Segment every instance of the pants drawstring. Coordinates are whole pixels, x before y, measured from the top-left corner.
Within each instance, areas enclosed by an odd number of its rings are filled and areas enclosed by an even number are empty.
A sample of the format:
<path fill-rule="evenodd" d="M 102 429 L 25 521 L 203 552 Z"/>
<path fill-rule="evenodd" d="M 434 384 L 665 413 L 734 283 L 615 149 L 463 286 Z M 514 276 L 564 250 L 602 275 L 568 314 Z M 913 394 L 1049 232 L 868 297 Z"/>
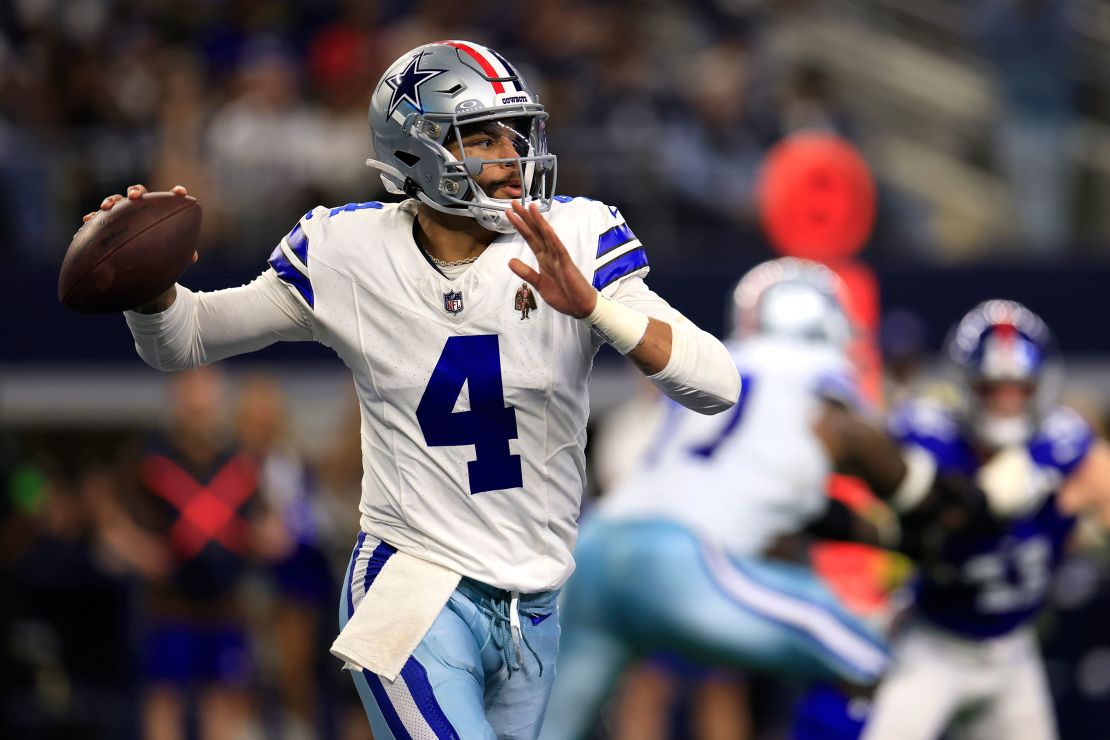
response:
<path fill-rule="evenodd" d="M 519 593 L 514 591 L 509 599 L 493 599 L 493 609 L 488 612 L 490 619 L 492 636 L 494 643 L 500 651 L 511 681 L 513 672 L 520 669 L 523 664 L 523 656 L 522 645 L 528 649 L 539 665 L 539 675 L 543 676 L 543 664 L 537 652 L 531 645 L 522 630 L 519 613 Z"/>
<path fill-rule="evenodd" d="M 516 658 L 519 665 L 523 662 L 523 657 L 521 644 L 523 639 L 521 624 L 519 614 L 519 592 L 512 590 L 509 606 L 510 630 L 513 642 Z"/>

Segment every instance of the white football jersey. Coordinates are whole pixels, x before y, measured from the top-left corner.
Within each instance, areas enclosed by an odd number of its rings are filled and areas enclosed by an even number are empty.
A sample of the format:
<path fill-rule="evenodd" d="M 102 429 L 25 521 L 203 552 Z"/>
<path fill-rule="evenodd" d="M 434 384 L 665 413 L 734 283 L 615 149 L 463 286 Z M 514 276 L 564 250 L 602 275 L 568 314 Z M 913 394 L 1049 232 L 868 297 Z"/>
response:
<path fill-rule="evenodd" d="M 317 208 L 307 214 L 275 250 L 270 262 L 309 318 L 314 339 L 334 349 L 354 374 L 361 409 L 364 476 L 360 508 L 362 529 L 408 553 L 445 565 L 480 582 L 529 593 L 558 587 L 570 575 L 578 512 L 586 475 L 584 457 L 590 368 L 601 341 L 586 323 L 551 309 L 506 266 L 515 257 L 536 268 L 536 260 L 526 242 L 517 234 L 499 236 L 464 273 L 450 280 L 436 269 L 413 240 L 414 200 L 400 204 L 358 203 L 335 209 Z M 639 280 L 648 270 L 644 250 L 616 209 L 588 199 L 559 197 L 547 217 L 583 274 L 606 296 L 628 292 L 650 297 L 644 312 L 670 321 L 677 315 Z"/>
<path fill-rule="evenodd" d="M 743 381 L 739 402 L 728 412 L 712 418 L 691 413 L 666 399 L 667 413 L 640 469 L 600 501 L 598 515 L 608 519 L 664 519 L 679 522 L 734 554 L 758 554 L 779 536 L 797 531 L 822 512 L 826 502 L 825 484 L 832 467 L 828 455 L 812 428 L 825 397 L 843 398 L 854 391 L 855 383 L 850 364 L 844 355 L 828 346 L 788 339 L 756 337 L 730 347 Z"/>

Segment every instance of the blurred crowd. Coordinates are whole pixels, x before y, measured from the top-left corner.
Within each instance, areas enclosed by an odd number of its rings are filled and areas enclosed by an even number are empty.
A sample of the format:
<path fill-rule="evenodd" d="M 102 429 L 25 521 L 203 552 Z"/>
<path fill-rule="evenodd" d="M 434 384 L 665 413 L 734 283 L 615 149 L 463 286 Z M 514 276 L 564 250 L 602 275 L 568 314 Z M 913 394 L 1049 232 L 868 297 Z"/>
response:
<path fill-rule="evenodd" d="M 4 439 L 2 460 L 5 495 L 0 503 L 0 573 L 2 577 L 4 737 L 176 738 L 191 728 L 201 737 L 366 737 L 365 719 L 350 682 L 326 650 L 334 636 L 338 585 L 358 524 L 357 505 L 361 472 L 357 412 L 354 400 L 318 459 L 308 459 L 292 444 L 285 392 L 274 378 L 262 374 L 243 377 L 231 389 L 222 369 L 212 367 L 173 376 L 168 385 L 164 426 L 145 430 L 45 431 Z"/>
<path fill-rule="evenodd" d="M 810 0 L 755 1 L 577 0 L 568 3 L 425 0 L 409 3 L 338 0 L 203 0 L 186 4 L 162 0 L 16 0 L 0 7 L 0 190 L 9 206 L 2 215 L 6 250 L 22 261 L 56 263 L 78 219 L 106 195 L 139 180 L 161 189 L 184 183 L 205 207 L 204 258 L 258 265 L 297 216 L 316 203 L 332 205 L 384 196 L 376 175 L 362 164 L 371 153 L 366 111 L 370 91 L 386 65 L 405 49 L 436 38 L 468 38 L 495 47 L 519 63 L 551 112 L 550 147 L 560 158 L 558 193 L 584 193 L 620 205 L 661 264 L 737 251 L 758 255 L 763 242 L 756 227 L 756 177 L 764 152 L 784 135 L 802 129 L 830 130 L 855 139 L 883 170 L 881 120 L 821 55 L 786 44 L 795 26 L 848 11 L 851 3 Z M 977 0 L 960 18 L 960 37 L 975 50 L 993 81 L 996 129 L 977 132 L 962 159 L 982 163 L 1012 186 L 1014 233 L 985 233 L 983 239 L 1016 241 L 1033 254 L 1066 255 L 1070 239 L 1100 233 L 1077 208 L 1082 173 L 1074 167 L 1074 127 L 1081 112 L 1106 120 L 1090 81 L 1092 62 L 1079 58 L 1075 38 L 1086 17 L 1069 12 L 1070 0 Z M 894 185 L 884 188 L 875 252 L 885 258 L 947 259 L 945 228 L 927 202 Z"/>

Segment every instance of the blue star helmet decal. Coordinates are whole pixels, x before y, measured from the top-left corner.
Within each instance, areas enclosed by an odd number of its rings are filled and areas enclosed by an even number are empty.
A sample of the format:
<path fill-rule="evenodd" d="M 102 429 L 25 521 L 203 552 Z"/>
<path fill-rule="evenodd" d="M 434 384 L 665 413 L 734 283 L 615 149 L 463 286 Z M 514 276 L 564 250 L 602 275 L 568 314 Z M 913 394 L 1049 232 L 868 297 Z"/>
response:
<path fill-rule="evenodd" d="M 423 107 L 420 101 L 420 86 L 435 77 L 445 72 L 447 70 L 433 69 L 419 69 L 419 63 L 423 54 L 419 54 L 412 57 L 409 63 L 402 72 L 387 79 L 387 83 L 393 91 L 388 108 L 388 115 L 392 117 L 398 106 L 407 99 L 419 112 L 423 113 Z"/>

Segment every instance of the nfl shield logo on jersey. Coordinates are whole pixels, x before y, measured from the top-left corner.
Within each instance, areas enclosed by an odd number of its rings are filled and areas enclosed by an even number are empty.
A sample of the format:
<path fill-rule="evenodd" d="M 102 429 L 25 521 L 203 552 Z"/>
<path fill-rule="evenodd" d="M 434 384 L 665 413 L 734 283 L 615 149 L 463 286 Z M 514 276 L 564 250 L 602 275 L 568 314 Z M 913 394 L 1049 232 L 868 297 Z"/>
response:
<path fill-rule="evenodd" d="M 455 292 L 448 292 L 443 295 L 444 299 L 444 306 L 446 311 L 454 316 L 463 310 L 463 306 L 462 293 L 457 291 Z"/>

